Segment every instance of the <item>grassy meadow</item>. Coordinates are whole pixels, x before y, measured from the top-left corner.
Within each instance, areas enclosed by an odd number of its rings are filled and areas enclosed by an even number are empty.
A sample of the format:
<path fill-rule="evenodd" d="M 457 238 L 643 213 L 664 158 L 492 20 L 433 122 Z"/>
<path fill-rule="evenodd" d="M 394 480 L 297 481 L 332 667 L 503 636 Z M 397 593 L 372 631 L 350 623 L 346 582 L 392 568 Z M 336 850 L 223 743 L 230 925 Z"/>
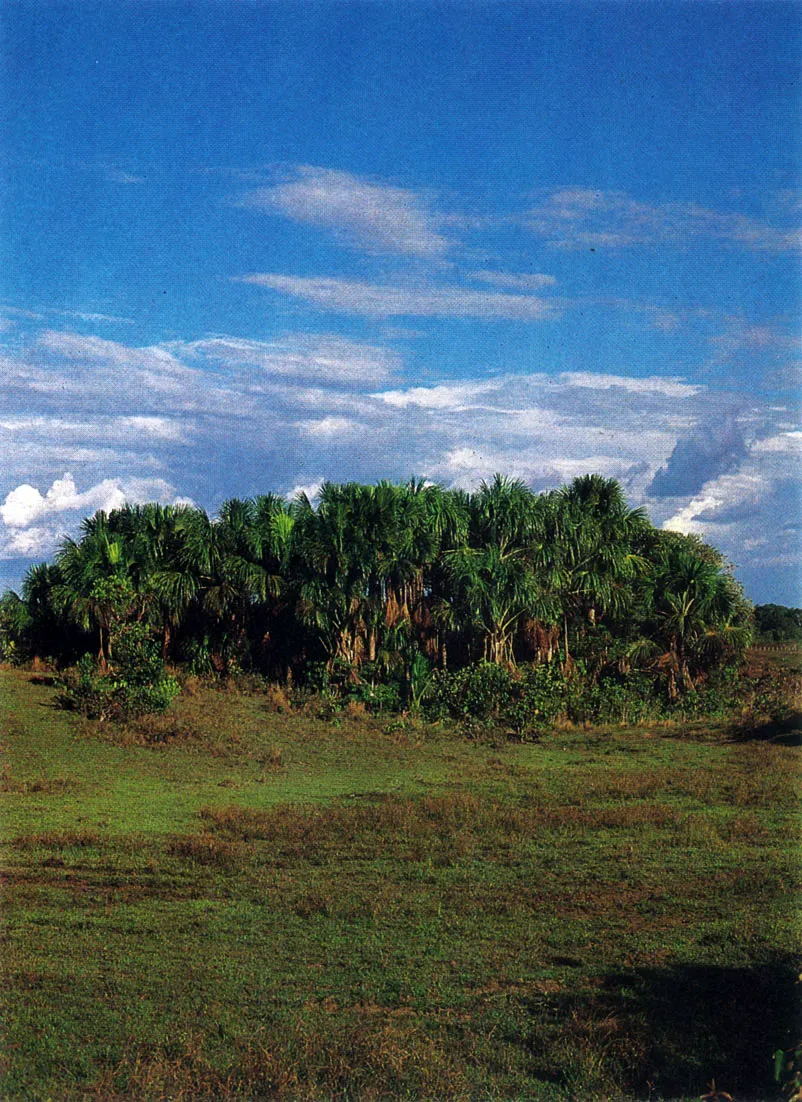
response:
<path fill-rule="evenodd" d="M 331 721 L 286 710 L 280 694 L 244 693 L 190 684 L 166 716 L 119 728 L 63 712 L 48 675 L 0 670 L 3 770 L 0 780 L 4 877 L 2 1097 L 12 1099 L 386 1098 L 691 1099 L 717 1090 L 740 1100 L 781 1097 L 773 1076 L 774 1052 L 797 1041 L 800 949 L 799 738 L 792 725 L 756 727 L 706 723 L 556 730 L 527 745 L 494 736 L 471 741 L 452 728 L 364 716 L 355 708 Z"/>

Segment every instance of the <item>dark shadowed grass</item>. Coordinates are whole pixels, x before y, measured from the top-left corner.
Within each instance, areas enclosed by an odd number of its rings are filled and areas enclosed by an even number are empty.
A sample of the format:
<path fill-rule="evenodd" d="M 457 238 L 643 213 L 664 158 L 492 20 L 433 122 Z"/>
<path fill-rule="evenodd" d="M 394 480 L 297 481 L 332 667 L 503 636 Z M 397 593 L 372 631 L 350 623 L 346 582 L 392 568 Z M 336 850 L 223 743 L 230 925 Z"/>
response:
<path fill-rule="evenodd" d="M 741 1100 L 775 1097 L 772 1054 L 795 1039 L 799 955 L 798 748 L 756 737 L 734 740 L 728 727 L 561 730 L 533 746 L 467 744 L 447 731 L 387 725 L 356 716 L 336 727 L 280 712 L 258 699 L 197 689 L 162 729 L 185 734 L 158 738 L 85 727 L 48 707 L 53 689 L 3 674 L 7 753 L 14 779 L 71 777 L 72 786 L 3 792 L 6 808 L 3 1088 L 7 1098 L 172 1098 L 699 1098 L 711 1082 Z"/>

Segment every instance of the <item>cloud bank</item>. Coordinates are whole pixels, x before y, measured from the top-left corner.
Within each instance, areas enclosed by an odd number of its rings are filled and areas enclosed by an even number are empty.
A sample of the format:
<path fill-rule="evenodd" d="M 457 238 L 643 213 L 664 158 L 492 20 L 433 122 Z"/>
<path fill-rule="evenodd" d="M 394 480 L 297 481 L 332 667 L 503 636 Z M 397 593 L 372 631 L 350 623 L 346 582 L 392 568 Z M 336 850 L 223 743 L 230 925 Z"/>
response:
<path fill-rule="evenodd" d="M 802 437 L 793 408 L 774 402 L 742 399 L 723 416 L 721 391 L 676 375 L 638 377 L 608 372 L 512 373 L 420 383 L 399 352 L 329 334 L 293 335 L 267 342 L 222 335 L 138 348 L 99 338 L 44 331 L 24 355 L 7 356 L 1 389 L 0 446 L 9 460 L 0 482 L 0 558 L 31 558 L 51 555 L 63 533 L 76 532 L 82 516 L 126 501 L 195 499 L 214 509 L 225 496 L 269 490 L 290 494 L 301 486 L 311 491 L 323 478 L 371 480 L 417 476 L 469 488 L 498 471 L 521 478 L 540 491 L 592 470 L 622 481 L 632 504 L 646 504 L 655 522 L 671 529 L 701 532 L 745 569 L 764 567 L 768 557 L 790 569 L 801 562 L 797 532 L 788 526 L 797 506 Z"/>

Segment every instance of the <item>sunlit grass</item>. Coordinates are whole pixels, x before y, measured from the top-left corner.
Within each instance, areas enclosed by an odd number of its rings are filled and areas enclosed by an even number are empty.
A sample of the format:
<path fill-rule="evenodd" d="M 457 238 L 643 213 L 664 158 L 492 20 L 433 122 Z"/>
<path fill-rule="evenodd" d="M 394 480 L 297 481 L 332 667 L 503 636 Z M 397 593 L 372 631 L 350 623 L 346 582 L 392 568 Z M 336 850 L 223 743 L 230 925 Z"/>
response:
<path fill-rule="evenodd" d="M 54 689 L 16 671 L 0 674 L 6 769 L 1 787 L 6 870 L 5 1035 L 2 1047 L 5 1096 L 39 1098 L 366 1097 L 699 1098 L 710 1082 L 740 1098 L 773 1097 L 772 1055 L 793 1041 L 799 940 L 798 747 L 697 726 L 556 731 L 533 745 L 467 741 L 449 730 L 351 716 L 335 727 L 312 716 L 277 712 L 266 698 L 202 689 L 178 702 L 170 724 L 142 729 L 99 729 L 53 708 Z"/>

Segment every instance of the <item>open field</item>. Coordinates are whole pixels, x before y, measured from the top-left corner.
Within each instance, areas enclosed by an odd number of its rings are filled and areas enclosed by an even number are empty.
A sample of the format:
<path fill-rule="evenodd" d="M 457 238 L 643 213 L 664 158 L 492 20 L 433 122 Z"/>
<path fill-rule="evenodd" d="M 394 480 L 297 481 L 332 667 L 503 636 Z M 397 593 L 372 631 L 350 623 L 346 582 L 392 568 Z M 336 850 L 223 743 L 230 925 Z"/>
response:
<path fill-rule="evenodd" d="M 772 1077 L 773 1053 L 796 1041 L 800 952 L 799 737 L 789 726 L 750 731 L 707 726 L 557 730 L 534 744 L 466 740 L 444 729 L 351 716 L 332 723 L 277 711 L 267 698 L 202 688 L 177 700 L 172 718 L 125 731 L 92 725 L 58 709 L 48 677 L 0 670 L 5 935 L 3 1096 L 11 1098 L 395 1097 L 602 1098 L 697 1098 L 715 1086 L 740 1100 L 779 1097 Z"/>

